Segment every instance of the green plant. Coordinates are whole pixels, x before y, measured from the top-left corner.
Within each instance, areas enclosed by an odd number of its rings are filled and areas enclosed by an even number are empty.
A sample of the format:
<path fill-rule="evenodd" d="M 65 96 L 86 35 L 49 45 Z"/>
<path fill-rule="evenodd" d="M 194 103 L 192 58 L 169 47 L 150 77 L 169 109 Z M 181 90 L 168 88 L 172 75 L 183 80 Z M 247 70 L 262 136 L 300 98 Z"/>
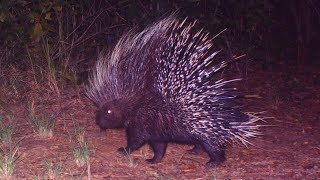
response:
<path fill-rule="evenodd" d="M 170 180 L 171 178 L 167 175 L 163 173 L 159 173 L 156 177 L 156 180 Z"/>
<path fill-rule="evenodd" d="M 62 171 L 62 164 L 60 163 L 54 163 L 51 161 L 45 160 L 45 164 L 46 174 L 47 178 L 55 180 L 58 179 L 60 179 Z"/>
<path fill-rule="evenodd" d="M 54 136 L 53 135 L 54 122 L 49 118 L 49 116 L 44 114 L 36 117 L 32 119 L 33 126 L 35 127 L 37 132 L 38 132 L 40 136 L 50 137 Z"/>
<path fill-rule="evenodd" d="M 78 167 L 81 167 L 85 165 L 88 165 L 90 160 L 90 151 L 88 146 L 87 143 L 83 142 L 85 143 L 81 143 L 79 147 L 75 148 L 74 148 L 73 152 L 74 160 Z"/>
<path fill-rule="evenodd" d="M 31 176 L 34 177 L 31 179 L 36 180 L 41 180 L 40 175 L 35 175 Z"/>
<path fill-rule="evenodd" d="M 3 116 L 0 116 L 0 138 L 1 142 L 7 143 L 11 143 L 13 138 L 13 134 L 16 126 L 14 122 L 13 121 L 13 116 L 8 115 L 7 117 L 9 121 L 6 123 L 5 124 Z"/>
<path fill-rule="evenodd" d="M 35 180 L 41 180 L 40 176 L 38 175 L 34 175 L 33 178 Z"/>
<path fill-rule="evenodd" d="M 52 137 L 53 135 L 53 131 L 55 123 L 55 117 L 51 116 L 48 114 L 46 114 L 36 115 L 34 105 L 34 101 L 30 102 L 32 103 L 27 104 L 26 108 L 28 112 L 28 117 L 29 121 L 32 125 L 36 131 L 40 136 L 47 137 Z"/>
<path fill-rule="evenodd" d="M 32 58 L 29 50 L 27 47 L 26 51 L 27 49 L 28 60 L 29 58 L 31 69 L 33 74 L 33 78 L 35 83 L 36 88 L 37 87 L 39 86 L 39 82 L 38 82 L 36 74 L 43 74 L 41 73 L 37 73 L 36 70 L 37 69 L 33 58 Z"/>
<path fill-rule="evenodd" d="M 85 141 L 84 132 L 85 134 L 85 128 L 80 126 L 77 124 L 76 124 L 73 116 L 71 116 L 71 119 L 75 128 L 73 132 L 71 134 L 71 140 L 77 141 L 76 142 L 80 145 L 79 146 L 73 149 L 73 153 L 74 159 L 75 162 L 78 167 L 82 167 L 86 165 L 87 167 L 87 173 L 88 179 L 91 179 L 91 172 L 90 157 L 91 151 L 88 146 L 88 145 Z"/>
<path fill-rule="evenodd" d="M 84 136 L 85 132 L 85 128 L 80 126 L 76 126 L 73 133 L 71 135 L 71 139 L 74 140 L 80 144 L 85 144 Z"/>
<path fill-rule="evenodd" d="M 10 144 L 9 150 L 3 150 L 2 148 L 2 152 L 0 158 L 0 179 L 8 179 L 12 177 L 13 175 L 16 164 L 19 160 L 20 156 L 18 154 L 18 148 L 16 143 L 15 145 L 11 146 Z"/>
<path fill-rule="evenodd" d="M 47 81 L 49 86 L 51 90 L 59 96 L 60 96 L 60 90 L 58 85 L 57 76 L 57 72 L 53 61 L 51 49 L 50 45 L 47 39 L 43 39 L 43 44 L 42 42 L 43 48 L 43 49 L 46 61 L 47 61 Z"/>

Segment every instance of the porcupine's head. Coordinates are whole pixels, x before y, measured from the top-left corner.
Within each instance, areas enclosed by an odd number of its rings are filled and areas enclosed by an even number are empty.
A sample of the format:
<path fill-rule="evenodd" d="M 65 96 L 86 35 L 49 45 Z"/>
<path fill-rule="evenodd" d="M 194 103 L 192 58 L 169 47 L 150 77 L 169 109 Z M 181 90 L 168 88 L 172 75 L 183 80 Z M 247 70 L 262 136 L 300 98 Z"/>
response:
<path fill-rule="evenodd" d="M 121 108 L 123 105 L 118 102 L 120 101 L 115 100 L 113 101 L 108 103 L 99 109 L 97 113 L 96 114 L 96 123 L 102 130 L 109 129 L 119 128 L 123 128 L 125 124 L 125 119 L 123 116 L 123 110 L 121 110 Z"/>

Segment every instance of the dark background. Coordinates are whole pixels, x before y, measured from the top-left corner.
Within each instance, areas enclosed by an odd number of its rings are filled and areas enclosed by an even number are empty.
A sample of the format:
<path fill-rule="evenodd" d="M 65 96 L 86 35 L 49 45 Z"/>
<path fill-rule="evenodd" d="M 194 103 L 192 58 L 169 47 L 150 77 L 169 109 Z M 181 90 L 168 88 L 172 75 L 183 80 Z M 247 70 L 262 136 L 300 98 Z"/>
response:
<path fill-rule="evenodd" d="M 235 51 L 246 54 L 249 59 L 253 59 L 268 70 L 274 66 L 291 67 L 299 68 L 306 64 L 313 65 L 319 65 L 320 17 L 319 1 L 311 0 L 302 1 L 298 0 L 285 1 L 275 0 L 178 0 L 174 1 L 154 0 L 140 0 L 134 1 L 124 0 L 120 1 L 116 0 L 73 0 L 69 1 L 51 0 L 26 1 L 22 0 L 2 0 L 0 4 L 0 47 L 1 59 L 0 70 L 10 66 L 14 66 L 22 70 L 27 70 L 35 65 L 44 71 L 48 71 L 48 57 L 57 71 L 64 70 L 65 74 L 57 74 L 64 81 L 68 75 L 76 76 L 76 81 L 80 82 L 94 62 L 97 55 L 102 49 L 108 50 L 124 32 L 134 27 L 142 28 L 155 21 L 172 13 L 176 13 L 182 17 L 187 16 L 198 20 L 208 30 L 215 34 L 226 28 L 223 38 L 230 46 Z M 44 51 L 44 45 L 49 50 Z"/>

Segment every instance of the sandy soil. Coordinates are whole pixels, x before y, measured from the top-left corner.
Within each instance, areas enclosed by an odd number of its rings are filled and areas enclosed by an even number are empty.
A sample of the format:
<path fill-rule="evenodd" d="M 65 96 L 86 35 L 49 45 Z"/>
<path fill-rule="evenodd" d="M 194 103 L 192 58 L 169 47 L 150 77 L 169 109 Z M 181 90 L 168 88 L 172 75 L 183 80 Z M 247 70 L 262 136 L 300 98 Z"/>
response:
<path fill-rule="evenodd" d="M 60 98 L 50 92 L 47 87 L 31 88 L 23 88 L 23 84 L 28 84 L 28 75 L 20 74 L 22 80 L 18 82 L 17 91 L 11 86 L 1 87 L 1 115 L 8 109 L 13 112 L 17 123 L 14 136 L 14 142 L 18 142 L 20 158 L 16 165 L 13 179 L 32 179 L 37 175 L 43 178 L 46 173 L 44 162 L 48 160 L 61 165 L 62 169 L 61 176 L 57 179 L 88 179 L 88 171 L 93 179 L 274 179 L 320 179 L 320 72 L 310 66 L 300 70 L 294 70 L 290 73 L 283 73 L 283 69 L 263 70 L 250 70 L 247 79 L 243 81 L 241 88 L 248 97 L 245 105 L 247 111 L 266 111 L 265 117 L 274 117 L 266 121 L 261 129 L 264 135 L 258 138 L 252 139 L 253 145 L 247 148 L 243 146 L 235 144 L 227 146 L 227 161 L 217 168 L 210 168 L 205 165 L 208 160 L 207 154 L 193 155 L 186 153 L 192 147 L 188 145 L 170 144 L 162 162 L 157 164 L 149 164 L 143 160 L 153 156 L 152 150 L 146 145 L 128 157 L 122 155 L 117 152 L 118 148 L 126 145 L 126 139 L 124 130 L 109 130 L 105 132 L 101 132 L 94 122 L 94 118 L 96 109 L 90 101 L 81 95 L 73 88 L 65 87 Z M 34 130 L 27 119 L 25 104 L 31 99 L 35 99 L 35 106 L 38 113 L 45 112 L 55 113 L 61 111 L 57 119 L 52 138 L 40 137 Z M 75 125 L 85 127 L 85 140 L 88 144 L 91 151 L 90 172 L 86 167 L 77 167 L 74 161 L 72 150 L 79 145 L 70 138 L 75 129 Z M 2 148 L 7 146 L 2 142 Z M 74 121 L 69 117 L 73 117 Z"/>

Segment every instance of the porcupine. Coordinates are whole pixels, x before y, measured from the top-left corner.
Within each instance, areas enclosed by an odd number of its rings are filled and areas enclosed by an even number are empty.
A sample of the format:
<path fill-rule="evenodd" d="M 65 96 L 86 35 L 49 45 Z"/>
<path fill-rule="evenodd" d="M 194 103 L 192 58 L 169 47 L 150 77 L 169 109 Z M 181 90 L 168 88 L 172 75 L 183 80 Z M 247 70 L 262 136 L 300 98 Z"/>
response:
<path fill-rule="evenodd" d="M 195 20 L 190 22 L 188 18 L 181 20 L 172 15 L 157 22 L 138 33 L 132 31 L 124 35 L 118 42 L 111 53 L 101 55 L 89 80 L 89 84 L 86 89 L 87 96 L 96 103 L 99 109 L 96 115 L 96 124 L 102 129 L 125 128 L 127 136 L 127 147 L 118 149 L 123 153 L 130 153 L 138 149 L 145 144 L 149 144 L 153 150 L 154 158 L 146 160 L 154 164 L 162 160 L 168 143 L 195 144 L 191 152 L 197 153 L 203 150 L 207 152 L 210 158 L 209 165 L 217 166 L 225 160 L 225 150 L 224 146 L 226 142 L 239 142 L 246 145 L 251 143 L 247 139 L 261 134 L 255 122 L 259 119 L 251 117 L 241 111 L 236 102 L 237 91 L 232 83 L 241 79 L 223 80 L 218 75 L 220 70 L 228 64 L 227 60 L 219 60 L 218 56 L 220 51 L 213 48 L 213 37 L 202 29 L 197 28 Z"/>

